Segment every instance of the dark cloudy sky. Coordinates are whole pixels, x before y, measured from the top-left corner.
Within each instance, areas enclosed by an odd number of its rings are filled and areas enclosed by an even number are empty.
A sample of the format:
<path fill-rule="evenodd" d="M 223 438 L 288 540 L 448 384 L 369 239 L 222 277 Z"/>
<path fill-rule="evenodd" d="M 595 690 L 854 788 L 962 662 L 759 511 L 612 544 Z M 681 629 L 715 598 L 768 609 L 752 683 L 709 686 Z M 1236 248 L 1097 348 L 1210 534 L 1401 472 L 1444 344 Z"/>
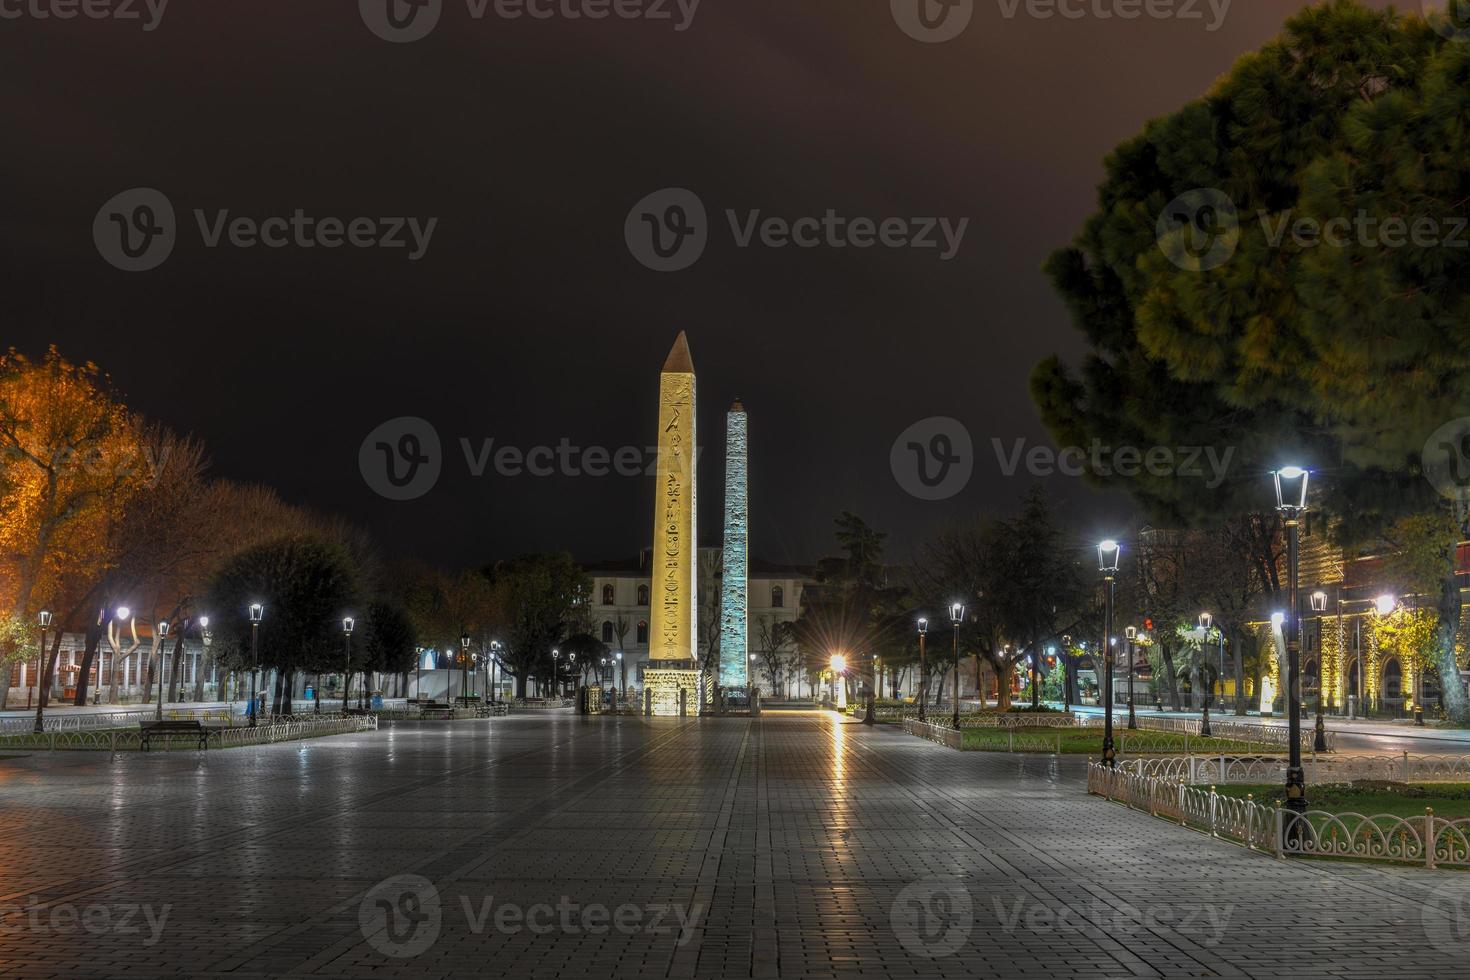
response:
<path fill-rule="evenodd" d="M 414 43 L 387 44 L 366 27 L 355 0 L 172 1 L 152 32 L 136 21 L 36 19 L 28 0 L 19 19 L 0 19 L 0 164 L 6 342 L 34 354 L 50 343 L 107 369 L 132 406 L 208 441 L 218 475 L 273 484 L 289 498 L 372 526 L 389 549 L 456 565 L 556 546 L 590 559 L 634 553 L 651 534 L 652 480 L 614 477 L 471 477 L 458 444 L 644 446 L 654 439 L 657 371 L 678 329 L 688 330 L 700 385 L 702 538 L 719 523 L 722 411 L 739 394 L 751 413 L 753 552 L 772 560 L 810 560 L 829 546 L 832 515 L 851 508 L 893 533 L 899 556 L 933 527 L 988 510 L 1010 511 L 1028 481 L 1001 475 L 990 440 L 1047 441 L 1027 396 L 1027 372 L 1041 356 L 1080 348 L 1038 269 L 1048 252 L 1071 238 L 1092 206 L 1103 155 L 1117 142 L 1202 91 L 1238 57 L 1275 33 L 1299 0 L 1235 0 L 1217 30 L 1207 0 L 1200 20 L 1036 19 L 1000 0 L 977 0 L 969 28 L 947 44 L 919 44 L 898 28 L 887 0 L 702 0 L 686 31 L 667 20 L 508 20 L 447 0 L 434 32 Z M 958 256 L 941 262 L 934 250 L 737 248 L 723 213 L 970 219 Z M 411 263 L 402 249 L 206 248 L 192 212 L 264 219 L 301 209 L 313 218 L 438 218 L 426 255 Z M 691 269 L 663 274 L 641 266 L 624 242 L 624 222 L 636 201 L 667 186 L 691 189 L 709 210 L 710 244 Z M 915 499 L 890 472 L 889 449 L 902 429 L 931 415 L 963 421 L 979 454 L 967 489 L 943 503 Z M 427 495 L 396 503 L 374 493 L 358 470 L 359 445 L 378 424 L 403 415 L 428 419 L 444 442 L 443 474 Z M 93 219 L 112 196 L 136 186 L 161 190 L 178 214 L 177 244 L 165 263 L 148 272 L 121 272 L 103 260 L 93 239 Z M 1113 530 L 1128 507 L 1061 478 L 1053 484 L 1083 531 Z"/>

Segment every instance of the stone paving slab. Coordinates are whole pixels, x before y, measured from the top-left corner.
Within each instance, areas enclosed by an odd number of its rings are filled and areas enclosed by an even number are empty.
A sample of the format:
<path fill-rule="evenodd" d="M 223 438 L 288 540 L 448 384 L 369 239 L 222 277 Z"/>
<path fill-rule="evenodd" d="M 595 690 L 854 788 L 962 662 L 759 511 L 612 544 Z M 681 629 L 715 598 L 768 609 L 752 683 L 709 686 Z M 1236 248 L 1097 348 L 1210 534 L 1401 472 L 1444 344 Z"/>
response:
<path fill-rule="evenodd" d="M 954 752 L 883 726 L 868 728 L 830 714 L 766 712 L 760 719 L 658 719 L 532 715 L 441 724 L 393 723 L 379 732 L 218 753 L 157 755 L 39 754 L 0 760 L 0 973 L 3 977 L 813 977 L 1437 977 L 1460 974 L 1470 957 L 1470 874 L 1380 866 L 1277 861 L 1084 795 L 1084 759 Z"/>

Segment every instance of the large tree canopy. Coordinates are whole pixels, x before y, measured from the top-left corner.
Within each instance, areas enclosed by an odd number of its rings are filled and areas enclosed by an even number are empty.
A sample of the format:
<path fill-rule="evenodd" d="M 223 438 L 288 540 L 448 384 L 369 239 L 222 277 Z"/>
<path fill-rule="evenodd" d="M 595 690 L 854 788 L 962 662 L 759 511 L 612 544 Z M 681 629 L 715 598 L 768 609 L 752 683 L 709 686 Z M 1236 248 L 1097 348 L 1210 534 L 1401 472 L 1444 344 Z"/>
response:
<path fill-rule="evenodd" d="M 1037 365 L 1032 392 L 1054 437 L 1077 445 L 1205 446 L 1234 451 L 1229 477 L 1217 487 L 1180 473 L 1093 474 L 1094 479 L 1127 489 L 1159 522 L 1198 526 L 1220 516 L 1260 510 L 1270 499 L 1264 473 L 1290 459 L 1303 460 L 1324 476 L 1322 500 L 1346 540 L 1370 540 L 1407 514 L 1446 505 L 1422 474 L 1421 449 L 1441 424 L 1470 413 L 1470 353 L 1463 341 L 1470 312 L 1466 218 L 1470 216 L 1470 44 L 1456 43 L 1451 25 L 1338 0 L 1296 14 L 1281 37 L 1242 59 L 1206 96 L 1147 126 L 1109 155 L 1098 205 L 1074 245 L 1051 257 L 1048 272 L 1092 350 L 1076 374 L 1055 357 Z M 1453 634 L 1459 615 L 1450 541 L 1446 541 L 1441 668 L 1455 696 Z"/>

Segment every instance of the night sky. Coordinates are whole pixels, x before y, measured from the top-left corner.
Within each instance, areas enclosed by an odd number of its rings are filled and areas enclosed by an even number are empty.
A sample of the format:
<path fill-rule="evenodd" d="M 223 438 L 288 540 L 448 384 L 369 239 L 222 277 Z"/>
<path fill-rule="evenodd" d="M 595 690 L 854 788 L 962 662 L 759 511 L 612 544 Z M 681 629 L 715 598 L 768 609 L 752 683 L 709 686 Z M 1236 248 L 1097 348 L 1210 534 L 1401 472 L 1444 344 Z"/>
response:
<path fill-rule="evenodd" d="M 1218 30 L 1205 0 L 1201 20 L 1033 19 L 996 0 L 977 0 L 969 29 L 948 44 L 920 44 L 900 30 L 886 0 L 703 0 L 685 31 L 675 2 L 671 20 L 471 17 L 465 0 L 447 0 L 435 30 L 417 42 L 391 45 L 369 31 L 354 0 L 173 1 L 152 32 L 138 20 L 36 19 L 25 0 L 20 19 L 0 19 L 0 110 L 5 343 L 35 355 L 54 342 L 71 358 L 99 362 L 134 408 L 207 441 L 217 475 L 275 485 L 286 498 L 370 526 L 390 552 L 463 566 L 530 550 L 564 548 L 589 561 L 632 554 L 649 543 L 653 488 L 651 478 L 471 475 L 459 442 L 608 448 L 653 444 L 658 371 L 678 330 L 687 330 L 700 383 L 702 539 L 718 538 L 724 409 L 738 395 L 751 414 L 752 553 L 770 561 L 808 561 L 830 549 L 832 516 L 851 508 L 894 535 L 894 559 L 946 522 L 1013 509 L 1029 479 L 1002 476 L 990 440 L 1047 442 L 1026 390 L 1031 365 L 1054 350 L 1075 359 L 1082 348 L 1039 270 L 1048 252 L 1070 240 L 1093 205 L 1104 153 L 1145 123 L 1203 92 L 1237 57 L 1268 39 L 1303 2 L 1236 0 Z M 725 210 L 764 216 L 970 219 L 957 256 L 943 262 L 938 249 L 737 247 Z M 438 218 L 424 256 L 410 262 L 407 248 L 206 247 L 193 211 L 259 220 L 300 210 L 312 218 Z M 936 503 L 906 494 L 890 471 L 889 450 L 901 430 L 931 415 L 961 419 L 975 441 L 974 476 L 961 494 Z M 708 210 L 709 246 L 692 268 L 660 274 L 641 265 L 624 241 L 624 222 L 639 199 L 669 186 L 691 189 Z M 428 419 L 443 442 L 442 474 L 431 492 L 394 502 L 372 491 L 358 469 L 359 449 L 370 430 L 400 415 Z M 148 272 L 120 272 L 100 256 L 92 226 L 105 201 L 135 186 L 161 190 L 177 213 L 177 243 L 165 262 Z M 1114 531 L 1130 517 L 1127 503 L 1059 477 L 1052 484 L 1079 531 Z"/>

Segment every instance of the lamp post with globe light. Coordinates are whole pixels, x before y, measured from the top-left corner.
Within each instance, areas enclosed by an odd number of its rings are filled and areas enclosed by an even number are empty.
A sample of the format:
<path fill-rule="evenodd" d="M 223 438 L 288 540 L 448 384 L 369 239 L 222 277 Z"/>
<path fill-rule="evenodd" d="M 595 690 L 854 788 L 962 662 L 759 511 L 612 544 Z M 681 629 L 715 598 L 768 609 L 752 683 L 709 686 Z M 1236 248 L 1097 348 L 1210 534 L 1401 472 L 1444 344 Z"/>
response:
<path fill-rule="evenodd" d="M 1111 768 L 1117 766 L 1113 732 L 1113 701 L 1114 647 L 1112 634 L 1115 596 L 1115 580 L 1119 567 L 1121 547 L 1115 540 L 1107 539 L 1098 545 L 1099 569 L 1104 581 L 1104 617 L 1103 648 L 1105 680 L 1103 694 L 1104 706 L 1104 736 L 1102 752 L 1104 764 Z"/>
<path fill-rule="evenodd" d="M 345 617 L 342 621 L 342 629 L 344 637 L 344 666 L 343 713 L 346 714 L 350 708 L 351 644 L 351 640 L 355 625 L 353 617 Z"/>
<path fill-rule="evenodd" d="M 258 630 L 263 617 L 263 603 L 252 603 L 249 608 L 249 616 L 251 627 L 251 639 L 252 661 L 251 684 L 250 727 L 256 727 L 259 703 L 258 698 L 258 674 L 259 668 L 258 645 Z"/>
<path fill-rule="evenodd" d="M 35 733 L 43 733 L 44 725 L 43 717 L 49 691 L 51 670 L 47 665 L 46 646 L 47 634 L 52 622 L 52 612 L 43 610 L 38 613 L 37 621 L 40 631 L 40 655 L 38 659 L 38 692 L 36 700 L 36 715 L 33 729 Z"/>
<path fill-rule="evenodd" d="M 919 647 L 918 720 L 922 723 L 926 721 L 926 707 L 928 688 L 928 676 L 926 658 L 925 644 L 928 628 L 928 618 L 920 617 L 917 621 L 917 628 L 919 640 Z"/>
<path fill-rule="evenodd" d="M 1125 654 L 1127 658 L 1128 694 L 1128 728 L 1132 730 L 1137 728 L 1134 700 L 1135 688 L 1134 679 L 1135 675 L 1134 668 L 1135 660 L 1134 647 L 1138 634 L 1136 627 L 1131 625 L 1125 628 Z"/>
<path fill-rule="evenodd" d="M 170 625 L 165 619 L 155 623 L 155 631 L 158 642 L 158 659 L 157 674 L 158 688 L 155 720 L 162 721 L 163 717 L 164 687 L 164 661 L 166 641 L 169 633 Z"/>
<path fill-rule="evenodd" d="M 950 605 L 950 615 L 952 626 L 952 638 L 954 679 L 952 723 L 956 731 L 960 731 L 960 662 L 958 642 L 959 629 L 964 620 L 965 614 L 965 607 L 963 603 L 956 602 Z"/>
<path fill-rule="evenodd" d="M 1300 815 L 1306 811 L 1305 777 L 1301 756 L 1300 602 L 1299 587 L 1300 516 L 1306 511 L 1310 473 L 1300 466 L 1287 466 L 1273 473 L 1277 507 L 1282 514 L 1287 536 L 1288 593 L 1286 646 L 1287 654 L 1288 765 L 1285 778 L 1286 806 L 1294 815 L 1286 832 L 1288 840 L 1298 840 L 1302 831 Z"/>

